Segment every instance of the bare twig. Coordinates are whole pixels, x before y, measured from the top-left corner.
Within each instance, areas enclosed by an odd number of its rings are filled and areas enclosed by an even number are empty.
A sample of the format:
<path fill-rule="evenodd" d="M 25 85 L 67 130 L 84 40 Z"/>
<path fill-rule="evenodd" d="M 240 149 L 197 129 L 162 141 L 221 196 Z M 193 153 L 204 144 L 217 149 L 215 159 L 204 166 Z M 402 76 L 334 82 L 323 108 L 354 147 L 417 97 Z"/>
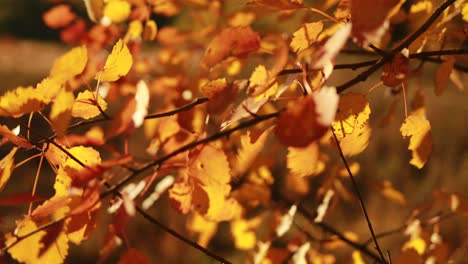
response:
<path fill-rule="evenodd" d="M 141 215 L 147 220 L 153 224 L 157 226 L 178 239 L 191 246 L 197 249 L 205 254 L 221 263 L 223 263 L 230 264 L 231 262 L 216 254 L 208 250 L 197 243 L 194 242 L 188 239 L 174 230 L 163 224 L 146 212 L 140 207 L 136 205 L 135 209 L 136 207 L 137 212 Z"/>
<path fill-rule="evenodd" d="M 347 161 L 342 150 L 338 139 L 335 132 L 334 131 L 332 127 L 331 129 L 332 133 L 339 151 L 340 156 L 347 170 L 348 174 L 349 175 L 353 186 L 357 197 L 366 220 L 368 227 L 373 239 L 376 248 L 379 254 L 382 263 L 387 263 L 384 256 L 380 246 L 375 235 L 374 228 L 373 230 L 372 224 L 368 215 L 362 196 L 360 192 L 356 181 L 350 169 Z"/>

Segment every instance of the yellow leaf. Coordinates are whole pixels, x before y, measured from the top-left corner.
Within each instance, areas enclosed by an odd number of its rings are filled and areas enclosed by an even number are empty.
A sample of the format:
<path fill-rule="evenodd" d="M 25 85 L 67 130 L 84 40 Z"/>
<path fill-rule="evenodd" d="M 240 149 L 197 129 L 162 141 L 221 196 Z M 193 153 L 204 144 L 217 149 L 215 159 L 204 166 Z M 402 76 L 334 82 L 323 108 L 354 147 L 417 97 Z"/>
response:
<path fill-rule="evenodd" d="M 53 126 L 57 134 L 62 135 L 66 132 L 69 123 L 71 119 L 71 114 L 73 103 L 75 99 L 73 93 L 63 90 L 59 94 L 55 100 L 50 113 L 50 118 Z"/>
<path fill-rule="evenodd" d="M 261 222 L 261 218 L 255 218 L 248 220 L 242 219 L 236 220 L 231 222 L 231 232 L 234 239 L 234 243 L 236 248 L 242 250 L 250 250 L 254 248 L 256 244 L 257 240 L 255 230 Z"/>
<path fill-rule="evenodd" d="M 47 233 L 47 228 L 46 231 L 42 230 L 26 238 L 8 250 L 11 257 L 20 262 L 31 264 L 49 263 L 47 264 L 63 263 L 68 253 L 69 246 L 67 237 L 64 232 L 61 232 L 50 247 L 40 256 L 39 255 L 41 249 L 44 245 L 42 240 Z M 27 219 L 17 224 L 17 236 L 22 236 L 36 230 L 38 227 L 36 223 L 29 219 Z M 6 238 L 6 246 L 17 239 L 9 233 Z"/>
<path fill-rule="evenodd" d="M 307 48 L 316 41 L 318 36 L 322 31 L 323 27 L 323 23 L 321 22 L 316 22 L 312 23 L 309 23 L 303 24 L 301 28 L 295 32 L 293 34 L 293 38 L 290 44 L 290 46 L 295 53 L 299 52 Z"/>
<path fill-rule="evenodd" d="M 72 113 L 72 117 L 80 117 L 85 119 L 89 119 L 97 116 L 101 113 L 97 105 L 104 111 L 107 109 L 107 104 L 105 100 L 98 94 L 86 90 L 80 93 L 79 93 L 73 104 Z"/>
<path fill-rule="evenodd" d="M 237 26 L 243 27 L 248 26 L 253 23 L 253 22 L 255 19 L 255 13 L 251 12 L 239 12 L 233 15 L 229 20 L 229 25 L 232 27 L 239 27 Z"/>
<path fill-rule="evenodd" d="M 249 79 L 249 85 L 250 87 L 254 87 L 258 85 L 266 85 L 269 79 L 269 73 L 265 66 L 263 65 L 258 65 L 252 73 Z"/>
<path fill-rule="evenodd" d="M 465 22 L 468 22 L 468 3 L 465 3 L 462 8 L 462 17 Z"/>
<path fill-rule="evenodd" d="M 36 86 L 36 91 L 43 95 L 45 100 L 45 103 L 50 103 L 57 95 L 61 90 L 63 88 L 63 84 L 60 80 L 59 78 L 53 78 L 49 77 L 49 78 L 44 79 L 39 83 Z"/>
<path fill-rule="evenodd" d="M 317 175 L 324 170 L 325 164 L 320 158 L 320 152 L 318 144 L 315 141 L 304 148 L 299 148 L 289 147 L 287 157 L 287 166 L 291 173 L 295 176 L 301 177 L 312 176 Z"/>
<path fill-rule="evenodd" d="M 103 70 L 98 73 L 95 78 L 103 82 L 109 82 L 118 80 L 121 77 L 126 75 L 129 71 L 133 63 L 133 59 L 131 54 L 128 48 L 121 38 L 114 46 L 111 53 L 107 59 Z"/>
<path fill-rule="evenodd" d="M 210 241 L 217 231 L 218 223 L 211 221 L 206 220 L 204 217 L 197 213 L 193 213 L 189 219 L 187 224 L 187 228 L 191 231 L 199 234 L 197 241 L 198 244 L 204 247 L 207 247 Z"/>
<path fill-rule="evenodd" d="M 255 159 L 261 152 L 265 143 L 270 130 L 266 130 L 268 131 L 263 132 L 261 136 L 253 143 L 251 141 L 251 133 L 249 132 L 245 134 L 240 137 L 240 147 L 238 150 L 234 164 L 233 169 L 233 173 L 235 176 L 239 176 L 245 173 L 251 166 Z"/>
<path fill-rule="evenodd" d="M 424 166 L 428 159 L 432 149 L 432 143 L 430 135 L 430 131 L 431 127 L 429 122 L 426 118 L 425 110 L 423 107 L 416 110 L 409 115 L 405 120 L 400 128 L 400 132 L 404 138 L 410 137 L 408 149 L 412 151 L 412 159 L 409 163 L 420 169 Z"/>
<path fill-rule="evenodd" d="M 404 244 L 402 249 L 404 250 L 413 249 L 420 255 L 421 255 L 425 252 L 426 246 L 426 242 L 421 237 L 417 237 L 413 239 L 412 239 Z"/>
<path fill-rule="evenodd" d="M 14 168 L 14 156 L 18 148 L 14 147 L 7 155 L 0 160 L 0 191 L 2 191 L 9 179 Z"/>
<path fill-rule="evenodd" d="M 40 93 L 40 92 L 32 87 L 17 87 L 15 90 L 7 91 L 4 95 L 0 97 L 0 116 L 4 116 L 19 117 L 26 113 L 28 113 L 40 110 L 46 105 L 48 101 L 45 95 Z"/>
<path fill-rule="evenodd" d="M 87 50 L 86 46 L 81 46 L 75 48 L 63 55 L 56 59 L 50 71 L 50 77 L 52 77 L 63 82 L 69 80 L 82 73 L 86 66 L 88 61 Z"/>
<path fill-rule="evenodd" d="M 132 41 L 136 40 L 141 39 L 141 35 L 143 32 L 143 27 L 142 22 L 138 20 L 131 21 L 128 27 L 127 33 L 125 34 L 124 41 L 126 44 L 128 41 Z"/>
<path fill-rule="evenodd" d="M 368 145 L 371 133 L 371 129 L 368 124 L 368 120 L 371 112 L 369 105 L 364 95 L 356 93 L 348 93 L 340 96 L 340 99 L 335 122 L 333 122 L 332 126 L 336 135 L 339 140 L 343 153 L 347 156 L 353 156 L 362 152 Z M 330 140 L 336 147 L 334 137 L 331 136 Z"/>
<path fill-rule="evenodd" d="M 156 37 L 157 36 L 158 28 L 156 22 L 153 20 L 148 20 L 145 25 L 144 31 L 143 32 L 143 36 L 144 40 L 151 41 L 153 41 Z"/>
<path fill-rule="evenodd" d="M 231 178 L 229 166 L 226 155 L 222 150 L 210 145 L 207 145 L 199 149 L 192 150 L 189 155 L 188 170 L 187 175 L 179 179 L 169 192 L 171 200 L 176 207 L 183 213 L 187 213 L 191 205 L 198 212 L 208 220 L 213 221 L 226 221 L 240 216 L 241 212 L 241 208 L 237 201 L 229 197 L 231 188 L 230 183 Z"/>
<path fill-rule="evenodd" d="M 352 254 L 352 256 L 353 264 L 365 264 L 365 263 L 360 252 L 361 251 L 355 250 L 354 250 Z"/>
<path fill-rule="evenodd" d="M 111 1 L 107 1 L 107 3 L 105 7 L 103 12 L 105 17 L 109 19 L 111 22 L 116 23 L 120 23 L 125 21 L 129 16 L 131 12 L 131 7 L 130 3 L 124 0 L 109 0 Z"/>

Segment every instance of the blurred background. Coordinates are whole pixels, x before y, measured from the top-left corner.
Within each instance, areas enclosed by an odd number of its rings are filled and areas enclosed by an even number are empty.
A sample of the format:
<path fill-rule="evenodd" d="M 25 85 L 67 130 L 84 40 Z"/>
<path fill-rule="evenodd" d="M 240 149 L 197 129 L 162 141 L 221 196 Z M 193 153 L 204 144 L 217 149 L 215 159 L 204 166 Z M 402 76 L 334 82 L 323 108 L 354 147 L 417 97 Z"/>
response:
<path fill-rule="evenodd" d="M 385 87 L 378 87 L 368 98 L 372 108 L 371 123 L 373 130 L 373 137 L 366 151 L 353 160 L 360 162 L 361 168 L 358 178 L 372 222 L 378 233 L 401 226 L 412 213 L 412 209 L 423 205 L 431 200 L 437 191 L 468 195 L 468 118 L 468 97 L 466 92 L 459 92 L 451 83 L 443 95 L 439 97 L 434 96 L 434 75 L 438 64 L 426 64 L 423 76 L 409 83 L 408 93 L 411 98 L 419 88 L 425 90 L 427 114 L 432 126 L 433 151 L 430 160 L 422 170 L 417 170 L 408 163 L 411 153 L 407 149 L 408 142 L 400 137 L 399 127 L 404 118 L 403 105 L 401 101 L 397 104 L 396 113 L 387 126 L 381 128 L 380 124 L 390 107 L 393 97 Z M 52 6 L 54 1 L 38 0 L 0 0 L 0 94 L 17 86 L 34 85 L 47 76 L 54 59 L 70 48 L 60 42 L 58 32 L 47 28 L 42 21 L 42 14 Z M 132 221 L 129 242 L 131 246 L 140 249 L 156 263 L 216 263 L 204 255 L 148 223 L 140 217 L 135 217 Z M 363 240 L 368 237 L 367 225 L 362 217 L 358 203 L 343 203 L 326 218 L 326 222 L 340 230 L 352 230 Z M 72 246 L 67 263 L 95 263 L 106 232 L 105 223 L 109 221 L 109 215 L 103 214 L 100 218 L 97 231 L 93 233 L 88 241 L 78 247 Z M 466 219 L 456 216 L 442 221 L 439 227 L 443 241 L 447 241 L 452 250 L 459 249 L 468 259 L 468 224 Z M 227 224 L 220 224 L 220 231 L 209 245 L 212 250 L 235 263 L 241 263 L 247 253 L 234 250 Z M 168 199 L 165 195 L 151 211 L 158 219 L 189 237 L 195 238 L 185 231 L 185 218 L 170 208 Z M 21 175 L 11 180 L 1 195 L 30 191 L 37 163 L 32 162 L 28 168 L 23 167 L 13 175 Z M 385 180 L 390 181 L 394 187 L 405 195 L 408 204 L 404 206 L 385 199 L 374 186 Z M 14 220 L 28 211 L 24 208 L 0 209 L 0 231 L 7 232 L 14 228 Z M 381 239 L 381 245 L 396 256 L 400 253 L 401 246 L 408 238 L 401 233 Z M 333 74 L 330 84 L 340 84 L 358 73 L 350 70 L 343 70 Z M 351 90 L 366 92 L 371 86 L 379 81 L 379 74 L 374 74 L 367 82 L 357 85 Z M 42 177 L 39 192 L 44 195 L 52 194 L 53 190 L 49 189 L 54 179 Z M 87 16 L 82 1 L 70 1 L 73 5 L 73 10 L 81 15 Z M 359 61 L 366 59 L 362 57 L 343 56 L 338 59 L 338 63 Z M 115 263 L 123 249 L 121 247 L 108 259 L 108 263 Z M 466 86 L 468 79 L 466 74 L 461 74 L 462 81 Z M 337 263 L 349 263 L 345 257 Z M 2 157 L 8 152 L 0 147 Z"/>

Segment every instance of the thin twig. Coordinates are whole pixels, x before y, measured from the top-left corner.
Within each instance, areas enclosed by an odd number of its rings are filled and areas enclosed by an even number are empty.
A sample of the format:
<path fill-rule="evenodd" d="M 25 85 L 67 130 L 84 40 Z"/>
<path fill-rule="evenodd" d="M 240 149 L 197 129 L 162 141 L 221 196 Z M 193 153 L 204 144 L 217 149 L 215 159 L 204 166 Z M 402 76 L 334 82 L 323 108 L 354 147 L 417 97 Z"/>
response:
<path fill-rule="evenodd" d="M 136 205 L 136 211 L 141 215 L 147 220 L 153 224 L 156 225 L 163 230 L 176 238 L 193 247 L 199 250 L 205 254 L 216 260 L 221 263 L 223 263 L 230 264 L 231 262 L 216 254 L 203 247 L 197 243 L 193 242 L 169 227 L 163 224 L 146 212 L 140 207 Z"/>
<path fill-rule="evenodd" d="M 331 128 L 335 141 L 339 151 L 340 156 L 346 168 L 351 180 L 353 186 L 357 197 L 366 220 L 368 227 L 373 239 L 376 248 L 379 254 L 382 263 L 387 263 L 384 256 L 380 246 L 375 235 L 374 228 L 373 230 L 372 224 L 368 215 L 362 196 L 360 192 L 356 181 L 350 169 L 347 161 L 342 150 L 338 139 L 335 132 L 334 132 L 333 128 Z"/>

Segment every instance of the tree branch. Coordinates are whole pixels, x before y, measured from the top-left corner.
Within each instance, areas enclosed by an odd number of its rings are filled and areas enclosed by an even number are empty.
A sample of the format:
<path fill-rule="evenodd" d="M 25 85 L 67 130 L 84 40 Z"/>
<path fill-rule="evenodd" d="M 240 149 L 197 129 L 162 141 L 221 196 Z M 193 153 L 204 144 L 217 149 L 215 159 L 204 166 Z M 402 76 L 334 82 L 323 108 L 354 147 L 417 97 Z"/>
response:
<path fill-rule="evenodd" d="M 353 186 L 357 197 L 364 215 L 370 232 L 374 242 L 374 244 L 379 254 L 382 263 L 386 264 L 387 262 L 384 256 L 380 246 L 375 235 L 374 228 L 373 230 L 372 224 L 368 215 L 363 199 L 353 175 L 350 169 L 346 159 L 340 145 L 340 143 L 332 127 L 331 129 L 332 133 L 339 151 L 340 156 L 344 164 L 349 175 Z"/>

